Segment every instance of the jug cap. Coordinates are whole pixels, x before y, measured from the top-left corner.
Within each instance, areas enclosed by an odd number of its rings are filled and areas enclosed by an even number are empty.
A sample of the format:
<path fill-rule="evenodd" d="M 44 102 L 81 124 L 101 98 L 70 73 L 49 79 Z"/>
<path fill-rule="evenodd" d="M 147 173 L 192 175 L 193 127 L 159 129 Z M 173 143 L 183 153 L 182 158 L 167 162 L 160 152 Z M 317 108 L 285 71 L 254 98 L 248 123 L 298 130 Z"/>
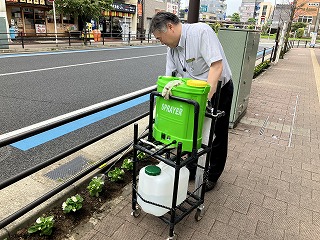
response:
<path fill-rule="evenodd" d="M 160 175 L 161 171 L 161 168 L 157 167 L 159 166 L 152 165 L 148 165 L 150 166 L 146 166 L 145 171 L 146 174 L 151 176 L 155 176 Z"/>

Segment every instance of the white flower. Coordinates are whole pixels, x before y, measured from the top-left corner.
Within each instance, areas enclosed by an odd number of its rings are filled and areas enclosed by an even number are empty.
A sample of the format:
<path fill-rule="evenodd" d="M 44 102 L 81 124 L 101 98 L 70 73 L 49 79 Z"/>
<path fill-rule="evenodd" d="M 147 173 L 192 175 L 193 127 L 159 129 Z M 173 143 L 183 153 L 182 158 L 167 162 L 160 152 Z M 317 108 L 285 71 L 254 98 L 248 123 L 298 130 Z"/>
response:
<path fill-rule="evenodd" d="M 36 221 L 36 223 L 40 224 L 42 222 L 40 216 Z"/>
<path fill-rule="evenodd" d="M 66 202 L 64 202 L 63 201 L 62 208 L 64 211 L 67 206 Z"/>
<path fill-rule="evenodd" d="M 77 202 L 77 198 L 74 196 L 72 196 L 71 199 L 75 202 Z"/>

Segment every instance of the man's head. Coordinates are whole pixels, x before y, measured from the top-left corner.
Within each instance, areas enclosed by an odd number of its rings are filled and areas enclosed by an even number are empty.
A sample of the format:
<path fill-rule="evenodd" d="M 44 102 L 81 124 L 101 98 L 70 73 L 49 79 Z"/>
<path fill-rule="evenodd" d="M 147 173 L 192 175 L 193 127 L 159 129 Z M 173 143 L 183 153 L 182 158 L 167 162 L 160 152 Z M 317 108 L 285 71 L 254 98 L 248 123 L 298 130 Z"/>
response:
<path fill-rule="evenodd" d="M 178 44 L 180 39 L 181 33 L 181 27 L 182 27 L 179 19 L 175 14 L 167 12 L 159 12 L 152 18 L 150 26 L 150 33 L 153 33 L 156 38 L 156 39 L 160 40 L 161 43 L 166 45 L 171 48 L 175 48 Z"/>

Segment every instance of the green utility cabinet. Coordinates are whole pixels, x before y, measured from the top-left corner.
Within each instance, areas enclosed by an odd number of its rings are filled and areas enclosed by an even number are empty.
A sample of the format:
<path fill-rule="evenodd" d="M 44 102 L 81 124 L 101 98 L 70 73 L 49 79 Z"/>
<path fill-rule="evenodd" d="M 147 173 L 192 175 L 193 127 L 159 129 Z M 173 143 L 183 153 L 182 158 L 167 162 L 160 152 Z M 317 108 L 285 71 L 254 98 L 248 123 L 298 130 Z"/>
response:
<path fill-rule="evenodd" d="M 225 29 L 221 28 L 218 33 L 218 37 L 221 43 L 232 72 L 232 78 L 234 86 L 234 91 L 232 104 L 229 122 L 229 127 L 233 129 L 246 112 L 247 107 L 250 93 L 253 76 L 260 36 L 260 32 L 254 30 L 232 29 Z"/>

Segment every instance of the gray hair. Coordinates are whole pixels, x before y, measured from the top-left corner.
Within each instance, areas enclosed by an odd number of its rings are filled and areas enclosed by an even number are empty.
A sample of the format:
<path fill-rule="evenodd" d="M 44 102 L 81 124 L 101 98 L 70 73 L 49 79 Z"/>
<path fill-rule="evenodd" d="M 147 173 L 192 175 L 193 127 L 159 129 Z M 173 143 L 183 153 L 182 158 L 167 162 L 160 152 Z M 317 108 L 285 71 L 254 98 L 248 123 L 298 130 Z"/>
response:
<path fill-rule="evenodd" d="M 167 24 L 170 23 L 174 24 L 175 25 L 179 24 L 180 22 L 179 18 L 174 14 L 169 12 L 158 12 L 158 13 L 154 15 L 151 21 L 149 29 L 149 33 L 153 33 L 156 31 L 166 32 L 167 30 Z"/>

